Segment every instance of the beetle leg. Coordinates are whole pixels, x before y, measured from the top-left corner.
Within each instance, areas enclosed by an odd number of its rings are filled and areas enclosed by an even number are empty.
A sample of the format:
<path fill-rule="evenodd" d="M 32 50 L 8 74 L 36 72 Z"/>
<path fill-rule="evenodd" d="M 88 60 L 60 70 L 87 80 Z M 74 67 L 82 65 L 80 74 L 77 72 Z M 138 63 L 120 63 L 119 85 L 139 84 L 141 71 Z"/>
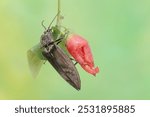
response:
<path fill-rule="evenodd" d="M 71 58 L 70 59 L 70 60 L 75 61 L 74 65 L 78 64 L 78 63 L 75 59 Z"/>
<path fill-rule="evenodd" d="M 56 44 L 58 45 L 61 41 L 58 41 Z"/>
<path fill-rule="evenodd" d="M 74 65 L 78 64 L 78 62 L 75 62 Z"/>

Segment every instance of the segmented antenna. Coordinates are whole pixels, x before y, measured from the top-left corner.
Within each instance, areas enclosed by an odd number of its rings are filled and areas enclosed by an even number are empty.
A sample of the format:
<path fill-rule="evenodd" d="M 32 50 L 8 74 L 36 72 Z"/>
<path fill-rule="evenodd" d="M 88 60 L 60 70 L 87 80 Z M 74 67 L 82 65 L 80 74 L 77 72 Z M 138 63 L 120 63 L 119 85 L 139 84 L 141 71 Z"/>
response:
<path fill-rule="evenodd" d="M 60 12 L 59 11 L 55 17 L 54 17 L 52 21 L 48 27 L 49 30 L 51 26 L 54 21 Z"/>
<path fill-rule="evenodd" d="M 44 24 L 44 19 L 41 23 L 41 24 L 46 31 L 46 28 Z"/>

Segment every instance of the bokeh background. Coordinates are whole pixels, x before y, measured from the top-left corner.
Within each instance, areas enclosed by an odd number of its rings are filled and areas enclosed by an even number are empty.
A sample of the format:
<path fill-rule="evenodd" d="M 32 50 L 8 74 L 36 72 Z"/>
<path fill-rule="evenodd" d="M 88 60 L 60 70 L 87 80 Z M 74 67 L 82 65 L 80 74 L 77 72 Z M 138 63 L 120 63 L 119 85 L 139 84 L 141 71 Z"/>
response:
<path fill-rule="evenodd" d="M 77 67 L 81 77 L 82 85 L 81 91 L 77 91 L 64 81 L 48 62 L 42 66 L 41 70 L 37 78 L 33 79 L 29 70 L 28 65 L 26 51 L 39 42 L 41 34 L 43 33 L 44 29 L 41 25 L 41 21 L 45 19 L 45 25 L 48 25 L 57 13 L 57 0 L 1 0 L 0 3 L 0 99 L 74 99 L 150 99 L 150 0 L 61 0 L 61 8 L 64 18 L 62 25 L 69 28 L 74 32 L 83 36 L 88 40 L 92 50 L 96 66 L 100 66 L 100 73 L 95 77 L 87 73 L 77 64 Z"/>

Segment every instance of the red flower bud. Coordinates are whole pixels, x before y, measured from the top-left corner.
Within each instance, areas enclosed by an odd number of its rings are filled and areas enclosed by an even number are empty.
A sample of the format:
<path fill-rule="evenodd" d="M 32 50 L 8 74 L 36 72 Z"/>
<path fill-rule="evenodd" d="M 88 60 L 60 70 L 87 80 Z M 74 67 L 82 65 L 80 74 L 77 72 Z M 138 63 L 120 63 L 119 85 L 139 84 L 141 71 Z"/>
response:
<path fill-rule="evenodd" d="M 94 63 L 92 53 L 87 41 L 85 39 L 78 35 L 74 34 L 73 34 L 69 36 L 68 37 L 66 42 L 66 46 L 68 51 L 79 64 L 80 64 L 83 69 L 89 73 L 95 75 L 93 76 L 97 75 L 95 74 L 99 72 L 99 68 L 98 67 L 94 68 Z"/>

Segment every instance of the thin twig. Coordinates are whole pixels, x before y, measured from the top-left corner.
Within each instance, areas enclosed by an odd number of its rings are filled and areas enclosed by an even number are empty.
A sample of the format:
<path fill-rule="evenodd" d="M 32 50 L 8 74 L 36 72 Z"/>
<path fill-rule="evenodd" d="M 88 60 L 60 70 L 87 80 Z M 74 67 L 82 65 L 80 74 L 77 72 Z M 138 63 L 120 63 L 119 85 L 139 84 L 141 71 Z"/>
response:
<path fill-rule="evenodd" d="M 57 25 L 59 29 L 60 27 L 60 19 L 61 15 L 59 14 L 61 13 L 60 6 L 61 8 L 60 4 L 60 0 L 58 0 L 58 10 L 57 21 Z"/>

